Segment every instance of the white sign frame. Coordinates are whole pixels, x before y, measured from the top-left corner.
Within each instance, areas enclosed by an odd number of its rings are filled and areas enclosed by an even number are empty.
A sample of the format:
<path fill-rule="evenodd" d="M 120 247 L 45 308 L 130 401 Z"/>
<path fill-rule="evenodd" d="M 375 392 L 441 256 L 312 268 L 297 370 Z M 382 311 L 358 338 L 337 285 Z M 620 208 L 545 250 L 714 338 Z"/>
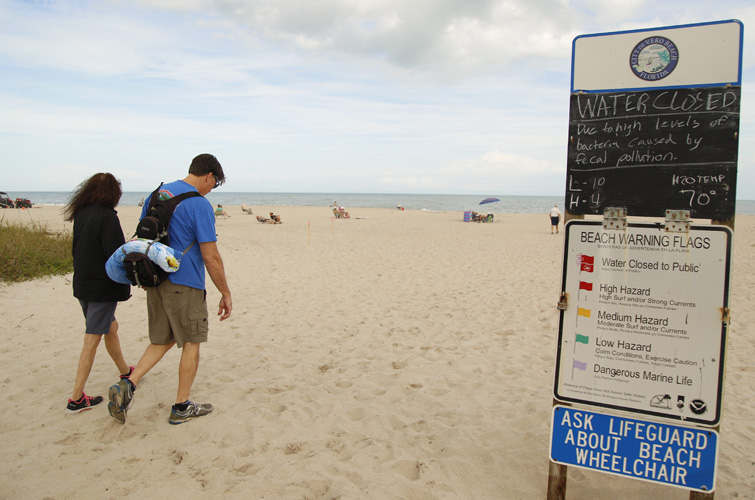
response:
<path fill-rule="evenodd" d="M 726 226 L 692 226 L 689 233 L 667 233 L 662 225 L 629 223 L 625 230 L 604 229 L 600 221 L 571 220 L 566 224 L 562 290 L 568 298 L 568 307 L 561 311 L 553 398 L 563 401 L 628 411 L 711 426 L 718 425 L 721 415 L 725 362 L 727 325 L 723 314 L 728 310 L 732 232 Z"/>
<path fill-rule="evenodd" d="M 743 25 L 738 19 L 713 22 L 617 32 L 582 35 L 573 39 L 572 56 L 572 73 L 571 92 L 607 92 L 623 90 L 645 90 L 657 88 L 710 87 L 730 85 L 741 86 L 743 34 Z M 632 71 L 632 57 L 643 47 L 642 42 L 652 38 L 662 38 L 673 44 L 671 52 L 674 69 L 666 75 L 660 74 L 658 80 L 645 80 Z"/>

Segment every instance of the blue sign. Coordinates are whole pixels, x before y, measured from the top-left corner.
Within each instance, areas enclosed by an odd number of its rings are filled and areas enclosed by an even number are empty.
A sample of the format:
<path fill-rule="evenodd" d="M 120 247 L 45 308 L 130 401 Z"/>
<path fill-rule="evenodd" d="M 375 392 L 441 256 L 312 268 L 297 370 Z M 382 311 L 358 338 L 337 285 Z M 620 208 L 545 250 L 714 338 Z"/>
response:
<path fill-rule="evenodd" d="M 715 431 L 632 419 L 562 406 L 555 406 L 553 412 L 550 459 L 559 464 L 594 470 L 704 492 L 712 492 L 715 487 L 718 435 Z"/>

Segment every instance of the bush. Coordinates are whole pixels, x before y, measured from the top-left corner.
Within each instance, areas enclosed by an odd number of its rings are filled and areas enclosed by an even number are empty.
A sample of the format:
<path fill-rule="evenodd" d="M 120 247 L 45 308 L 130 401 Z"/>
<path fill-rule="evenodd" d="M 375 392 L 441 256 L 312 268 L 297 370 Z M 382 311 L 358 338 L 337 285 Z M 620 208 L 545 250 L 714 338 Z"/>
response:
<path fill-rule="evenodd" d="M 73 271 L 72 242 L 73 236 L 69 233 L 52 233 L 47 230 L 47 226 L 34 222 L 28 225 L 16 225 L 0 220 L 0 281 L 9 282 L 16 282 L 29 280 L 43 276 L 68 274 Z"/>

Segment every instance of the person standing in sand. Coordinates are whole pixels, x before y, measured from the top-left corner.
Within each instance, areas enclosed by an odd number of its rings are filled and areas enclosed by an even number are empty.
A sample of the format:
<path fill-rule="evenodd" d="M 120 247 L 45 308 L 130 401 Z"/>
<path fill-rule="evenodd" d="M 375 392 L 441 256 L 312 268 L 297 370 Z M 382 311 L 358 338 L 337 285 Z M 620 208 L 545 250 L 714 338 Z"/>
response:
<path fill-rule="evenodd" d="M 550 210 L 549 215 L 551 222 L 551 233 L 553 234 L 555 228 L 555 233 L 559 233 L 559 225 L 561 217 L 561 213 L 557 205 L 553 205 L 555 206 Z"/>
<path fill-rule="evenodd" d="M 203 197 L 226 181 L 222 167 L 214 155 L 202 154 L 194 158 L 184 179 L 162 185 L 158 195 L 164 199 L 195 190 L 202 196 L 184 199 L 176 208 L 168 228 L 170 244 L 173 248 L 185 249 L 192 245 L 182 257 L 179 269 L 158 287 L 147 288 L 148 325 L 150 342 L 129 379 L 121 380 L 110 388 L 108 409 L 111 416 L 124 424 L 140 379 L 154 367 L 175 344 L 182 350 L 179 363 L 177 396 L 169 417 L 169 424 L 181 424 L 193 418 L 204 416 L 214 411 L 212 404 L 197 404 L 189 400 L 190 391 L 198 369 L 200 345 L 208 339 L 208 315 L 205 286 L 205 267 L 221 296 L 218 312 L 221 322 L 230 316 L 232 309 L 231 293 L 227 283 L 223 262 L 217 247 L 213 206 Z M 146 215 L 149 205 L 148 199 L 142 211 L 142 218 Z"/>
<path fill-rule="evenodd" d="M 105 269 L 106 260 L 126 241 L 115 209 L 122 195 L 121 183 L 111 173 L 97 173 L 76 188 L 63 211 L 65 220 L 73 223 L 73 240 L 72 249 L 74 269 L 73 282 L 73 295 L 79 300 L 85 319 L 84 343 L 79 359 L 73 391 L 65 410 L 69 414 L 75 414 L 92 408 L 104 400 L 101 396 L 89 396 L 83 391 L 93 365 L 97 349 L 104 335 L 107 351 L 121 374 L 122 379 L 127 378 L 133 369 L 126 363 L 121 348 L 118 333 L 119 325 L 115 318 L 117 303 L 130 299 L 130 285 L 117 283 L 108 278 Z"/>

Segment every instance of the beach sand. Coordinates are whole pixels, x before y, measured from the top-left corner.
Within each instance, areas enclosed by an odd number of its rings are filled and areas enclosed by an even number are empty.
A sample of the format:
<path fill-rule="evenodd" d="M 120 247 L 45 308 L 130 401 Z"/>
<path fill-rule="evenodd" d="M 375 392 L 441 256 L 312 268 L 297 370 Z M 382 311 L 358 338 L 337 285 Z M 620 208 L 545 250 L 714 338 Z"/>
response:
<path fill-rule="evenodd" d="M 233 316 L 221 323 L 215 317 L 219 295 L 208 279 L 210 338 L 203 348 L 191 399 L 214 404 L 214 414 L 179 426 L 168 425 L 169 409 L 175 397 L 179 351 L 174 349 L 141 381 L 125 426 L 109 417 L 106 403 L 77 415 L 63 414 L 72 387 L 84 328 L 81 310 L 71 291 L 71 275 L 0 286 L 0 393 L 4 402 L 0 428 L 4 451 L 0 466 L 0 499 L 72 498 L 461 499 L 545 499 L 548 478 L 550 425 L 563 248 L 563 235 L 551 235 L 546 206 L 542 215 L 496 214 L 495 224 L 462 223 L 462 213 L 350 208 L 351 220 L 333 220 L 329 207 L 252 207 L 255 214 L 280 213 L 282 225 L 261 224 L 235 206 L 226 208 L 233 217 L 217 221 L 218 239 L 233 296 Z M 755 331 L 754 216 L 739 216 L 734 240 L 730 335 L 715 499 L 755 499 Z M 570 467 L 567 486 L 567 499 L 687 499 L 689 491 Z M 137 362 L 148 342 L 144 291 L 132 288 L 133 298 L 117 307 L 121 343 L 129 365 Z M 60 215 L 60 207 L 46 206 L 29 210 L 2 210 L 5 221 L 43 222 L 52 230 L 72 230 Z M 101 344 L 86 390 L 88 394 L 107 396 L 107 388 L 117 380 L 117 370 Z M 140 210 L 135 207 L 118 208 L 126 237 L 130 238 Z"/>

